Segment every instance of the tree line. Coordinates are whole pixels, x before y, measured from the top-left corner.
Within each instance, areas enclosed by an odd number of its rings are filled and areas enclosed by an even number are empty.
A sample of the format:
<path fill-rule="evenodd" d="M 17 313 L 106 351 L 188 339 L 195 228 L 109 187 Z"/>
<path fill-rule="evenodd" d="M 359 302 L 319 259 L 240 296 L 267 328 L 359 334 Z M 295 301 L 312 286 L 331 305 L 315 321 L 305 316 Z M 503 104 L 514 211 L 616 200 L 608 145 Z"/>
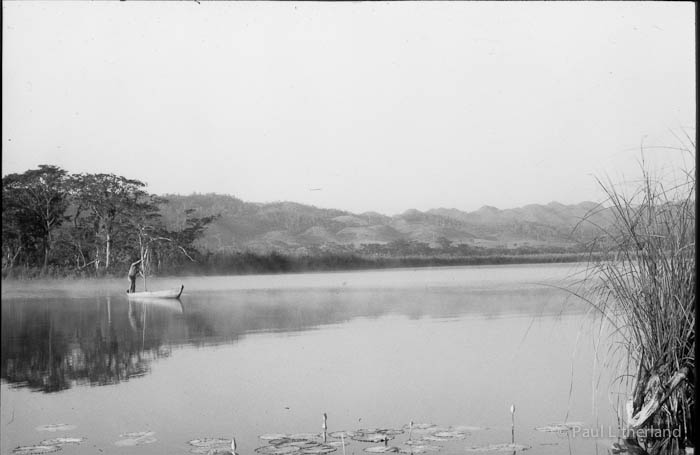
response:
<path fill-rule="evenodd" d="M 19 268 L 26 270 L 39 270 L 44 274 L 57 270 L 85 275 L 101 275 L 124 272 L 132 261 L 142 259 L 146 272 L 163 270 L 188 261 L 196 261 L 200 255 L 194 244 L 215 217 L 195 217 L 191 210 L 185 210 L 185 226 L 177 230 L 167 228 L 159 209 L 168 200 L 146 192 L 146 183 L 113 174 L 70 174 L 65 170 L 53 165 L 41 165 L 20 174 L 10 174 L 2 178 L 2 268 L 4 276 Z"/>
<path fill-rule="evenodd" d="M 42 165 L 20 174 L 12 174 L 2 177 L 2 277 L 71 276 L 100 276 L 122 274 L 137 258 L 144 261 L 146 273 L 169 274 L 220 274 L 271 273 L 397 267 L 574 261 L 584 259 L 585 248 L 520 245 L 516 248 L 487 248 L 471 245 L 455 244 L 441 237 L 435 247 L 422 242 L 399 239 L 385 244 L 341 245 L 307 245 L 302 252 L 205 251 L 195 247 L 195 243 L 218 215 L 194 216 L 194 209 L 181 208 L 176 214 L 166 198 L 148 193 L 144 182 L 112 174 L 71 174 L 55 165 Z"/>

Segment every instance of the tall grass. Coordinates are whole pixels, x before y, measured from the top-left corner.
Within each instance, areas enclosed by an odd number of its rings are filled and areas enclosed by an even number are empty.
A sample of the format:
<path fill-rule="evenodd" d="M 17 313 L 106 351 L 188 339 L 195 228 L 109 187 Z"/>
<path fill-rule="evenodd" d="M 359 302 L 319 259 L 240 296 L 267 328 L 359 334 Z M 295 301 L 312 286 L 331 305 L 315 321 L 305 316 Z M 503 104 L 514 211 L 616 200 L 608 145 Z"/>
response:
<path fill-rule="evenodd" d="M 636 189 L 628 192 L 609 182 L 598 181 L 607 196 L 607 202 L 599 209 L 609 211 L 611 223 L 601 227 L 601 239 L 614 255 L 614 260 L 590 259 L 588 276 L 595 279 L 586 298 L 614 328 L 615 346 L 622 351 L 608 353 L 613 357 L 624 359 L 618 366 L 622 372 L 632 372 L 628 390 L 626 434 L 629 444 L 641 444 L 650 454 L 681 453 L 693 438 L 693 423 L 695 359 L 695 169 L 683 172 L 679 180 L 670 185 L 654 177 L 642 160 L 642 177 Z M 686 149 L 694 158 L 695 143 Z"/>

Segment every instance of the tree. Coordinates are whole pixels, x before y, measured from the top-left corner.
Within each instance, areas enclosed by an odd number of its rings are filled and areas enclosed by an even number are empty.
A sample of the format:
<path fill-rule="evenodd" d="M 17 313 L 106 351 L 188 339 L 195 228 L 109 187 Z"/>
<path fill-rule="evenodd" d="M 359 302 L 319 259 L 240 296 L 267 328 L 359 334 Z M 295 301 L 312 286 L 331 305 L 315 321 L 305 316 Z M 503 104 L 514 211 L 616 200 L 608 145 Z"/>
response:
<path fill-rule="evenodd" d="M 29 170 L 21 174 L 10 174 L 2 179 L 3 195 L 3 248 L 5 248 L 5 231 L 16 243 L 21 248 L 22 243 L 27 244 L 31 241 L 30 236 L 36 237 L 42 244 L 44 270 L 48 266 L 50 253 L 53 245 L 52 235 L 65 219 L 64 214 L 68 204 L 67 191 L 67 172 L 59 167 L 51 165 L 39 165 L 38 169 Z"/>
<path fill-rule="evenodd" d="M 72 177 L 72 186 L 74 190 L 77 213 L 79 217 L 83 210 L 86 211 L 87 222 L 92 226 L 94 233 L 94 261 L 96 270 L 100 268 L 101 258 L 104 257 L 104 266 L 106 270 L 110 267 L 115 239 L 125 238 L 132 225 L 130 218 L 139 215 L 145 208 L 143 202 L 150 197 L 144 189 L 146 185 L 141 181 L 130 179 L 112 174 L 80 174 Z"/>

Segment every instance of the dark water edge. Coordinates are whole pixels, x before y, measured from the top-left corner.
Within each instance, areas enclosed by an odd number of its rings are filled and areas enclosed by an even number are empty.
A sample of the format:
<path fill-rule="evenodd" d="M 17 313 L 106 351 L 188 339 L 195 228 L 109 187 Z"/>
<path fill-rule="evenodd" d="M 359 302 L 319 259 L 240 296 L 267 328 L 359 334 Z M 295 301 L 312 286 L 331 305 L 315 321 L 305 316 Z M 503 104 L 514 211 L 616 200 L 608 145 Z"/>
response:
<path fill-rule="evenodd" d="M 269 254 L 242 253 L 212 257 L 205 262 L 186 264 L 177 268 L 156 270 L 151 275 L 165 277 L 182 275 L 207 276 L 294 273 L 385 269 L 412 267 L 422 267 L 535 264 L 588 262 L 602 257 L 603 253 L 561 253 L 473 256 L 415 256 L 393 257 L 368 257 L 350 254 L 334 254 L 307 256 L 297 256 L 274 253 Z M 34 267 L 14 267 L 2 271 L 2 280 L 16 280 L 81 278 L 115 278 L 124 276 L 124 271 L 108 271 L 80 270 L 52 265 L 45 269 Z"/>

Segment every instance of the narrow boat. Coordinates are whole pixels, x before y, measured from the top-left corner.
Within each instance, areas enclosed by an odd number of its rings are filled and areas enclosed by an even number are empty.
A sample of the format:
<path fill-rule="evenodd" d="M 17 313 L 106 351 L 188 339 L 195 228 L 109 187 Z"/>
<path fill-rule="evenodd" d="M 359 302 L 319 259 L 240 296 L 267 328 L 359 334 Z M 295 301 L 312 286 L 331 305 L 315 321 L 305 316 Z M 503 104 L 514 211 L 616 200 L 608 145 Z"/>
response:
<path fill-rule="evenodd" d="M 127 292 L 128 299 L 179 299 L 184 289 L 184 285 L 180 285 L 182 287 L 174 289 L 157 291 L 151 291 L 137 292 L 131 293 Z"/>

